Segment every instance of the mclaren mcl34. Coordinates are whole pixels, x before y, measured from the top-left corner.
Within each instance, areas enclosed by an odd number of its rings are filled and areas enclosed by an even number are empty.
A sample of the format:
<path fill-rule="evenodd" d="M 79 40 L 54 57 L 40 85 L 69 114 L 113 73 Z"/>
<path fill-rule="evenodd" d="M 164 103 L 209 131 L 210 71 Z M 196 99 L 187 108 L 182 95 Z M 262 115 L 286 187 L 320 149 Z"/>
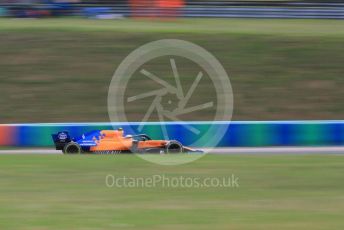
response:
<path fill-rule="evenodd" d="M 97 130 L 86 133 L 79 137 L 72 138 L 67 131 L 58 132 L 57 134 L 51 134 L 57 150 L 62 150 L 66 154 L 96 153 L 104 154 L 127 153 L 161 153 L 159 154 L 168 153 L 202 153 L 204 151 L 192 149 L 183 145 L 179 142 L 175 140 L 153 140 L 148 136 L 144 134 L 134 135 L 126 135 L 125 137 L 122 128 L 117 130 Z"/>

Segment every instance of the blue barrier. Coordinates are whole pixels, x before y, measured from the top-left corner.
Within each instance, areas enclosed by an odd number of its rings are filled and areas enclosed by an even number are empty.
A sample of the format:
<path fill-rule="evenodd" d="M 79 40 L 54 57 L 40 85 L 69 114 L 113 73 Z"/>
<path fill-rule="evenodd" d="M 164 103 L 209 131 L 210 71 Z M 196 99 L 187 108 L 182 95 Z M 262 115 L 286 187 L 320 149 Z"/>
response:
<path fill-rule="evenodd" d="M 218 138 L 216 130 L 225 130 L 224 135 L 216 141 L 218 147 L 242 147 L 277 146 L 339 146 L 344 145 L 344 121 L 252 121 L 240 122 L 236 121 L 234 122 L 188 122 L 188 127 L 183 123 L 164 123 L 168 134 L 168 138 L 181 141 L 183 144 L 201 147 L 213 147 L 214 142 L 209 140 Z M 72 136 L 78 136 L 86 132 L 94 130 L 112 129 L 122 127 L 126 134 L 146 133 L 155 139 L 164 139 L 161 123 L 155 122 L 145 124 L 142 131 L 138 131 L 140 123 L 79 123 L 33 124 L 24 124 L 0 125 L 0 145 L 5 146 L 19 146 L 32 147 L 43 146 L 41 147 L 54 146 L 51 138 L 51 134 L 63 130 L 69 131 Z M 189 128 L 190 126 L 200 131 L 198 134 L 191 132 Z"/>

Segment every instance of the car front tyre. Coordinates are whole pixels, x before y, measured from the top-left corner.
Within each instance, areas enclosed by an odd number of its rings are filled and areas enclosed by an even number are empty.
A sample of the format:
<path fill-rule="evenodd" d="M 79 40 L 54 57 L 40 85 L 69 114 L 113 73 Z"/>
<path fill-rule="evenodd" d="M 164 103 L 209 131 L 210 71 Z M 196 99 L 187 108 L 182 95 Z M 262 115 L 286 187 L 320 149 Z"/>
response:
<path fill-rule="evenodd" d="M 166 153 L 172 153 L 170 154 L 179 153 L 183 153 L 183 148 L 182 144 L 177 141 L 173 141 L 175 140 L 171 141 L 168 141 L 170 142 L 166 145 L 165 150 Z"/>

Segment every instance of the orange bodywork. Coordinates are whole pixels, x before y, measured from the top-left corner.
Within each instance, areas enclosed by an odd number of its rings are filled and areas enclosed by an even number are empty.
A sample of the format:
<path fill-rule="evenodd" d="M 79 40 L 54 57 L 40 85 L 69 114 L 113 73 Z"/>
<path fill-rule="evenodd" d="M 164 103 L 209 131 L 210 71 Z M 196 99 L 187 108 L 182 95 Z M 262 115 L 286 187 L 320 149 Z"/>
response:
<path fill-rule="evenodd" d="M 97 145 L 98 146 L 92 146 L 89 151 L 129 151 L 133 146 L 133 138 L 131 137 L 124 137 L 123 135 L 123 131 L 121 130 L 103 130 L 100 137 L 93 137 L 97 139 L 96 141 Z M 138 149 L 155 148 L 160 148 L 164 147 L 167 142 L 168 141 L 160 140 L 148 140 L 144 141 L 139 141 L 137 147 Z"/>

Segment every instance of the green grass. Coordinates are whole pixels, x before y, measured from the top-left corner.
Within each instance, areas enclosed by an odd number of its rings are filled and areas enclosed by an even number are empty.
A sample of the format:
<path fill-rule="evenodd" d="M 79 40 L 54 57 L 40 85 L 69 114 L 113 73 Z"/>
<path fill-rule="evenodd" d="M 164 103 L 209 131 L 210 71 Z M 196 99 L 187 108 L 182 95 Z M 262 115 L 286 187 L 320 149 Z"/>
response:
<path fill-rule="evenodd" d="M 151 20 L 132 20 L 128 19 L 122 20 L 108 20 L 110 21 L 99 20 L 75 19 L 66 18 L 62 19 L 48 19 L 40 20 L 0 19 L 0 31 L 52 31 L 83 32 L 103 32 L 107 31 L 118 32 L 170 33 L 203 34 L 223 34 L 268 35 L 299 36 L 336 36 L 340 37 L 344 36 L 344 22 L 340 20 L 305 20 L 293 19 L 281 20 L 275 19 L 271 20 L 267 19 L 260 20 L 250 19 L 182 19 L 169 21 Z"/>
<path fill-rule="evenodd" d="M 171 38 L 187 40 L 202 46 L 212 53 L 222 64 L 229 74 L 234 94 L 234 120 L 322 119 L 342 119 L 344 115 L 342 99 L 344 95 L 342 78 L 343 72 L 344 48 L 343 44 L 344 32 L 344 21 L 336 20 L 293 20 L 197 19 L 170 21 L 134 20 L 125 20 L 111 21 L 63 18 L 59 19 L 34 20 L 0 19 L 0 102 L 1 106 L 0 123 L 33 122 L 74 122 L 108 121 L 107 108 L 107 91 L 113 74 L 120 63 L 130 52 L 144 44 L 158 39 Z M 185 90 L 189 88 L 197 73 L 195 66 L 182 59 L 176 59 Z M 148 100 L 144 103 L 134 103 L 126 105 L 130 120 L 139 121 L 152 101 Z M 131 84 L 128 95 L 134 95 L 152 86 L 152 81 L 137 74 L 137 83 Z M 165 59 L 151 64 L 150 70 L 159 76 L 171 77 L 172 72 Z M 214 97 L 207 81 L 201 82 L 195 102 L 207 102 Z M 184 119 L 199 120 L 207 120 L 212 119 L 213 110 L 188 115 Z"/>
<path fill-rule="evenodd" d="M 344 229 L 343 216 L 344 206 L 343 191 L 344 159 L 337 155 L 261 155 L 257 156 L 231 155 L 208 155 L 195 162 L 180 166 L 160 166 L 148 163 L 134 156 L 55 156 L 1 155 L 0 160 L 0 228 L 9 230 L 54 229 L 98 229 L 238 229 L 283 229 Z M 233 174 L 238 177 L 239 187 L 226 188 L 222 187 L 198 188 L 163 187 L 160 183 L 156 187 L 118 188 L 109 188 L 105 186 L 105 178 L 109 173 L 117 177 L 125 176 L 134 178 L 143 177 L 148 178 L 154 175 L 164 175 L 168 177 L 226 177 Z"/>

